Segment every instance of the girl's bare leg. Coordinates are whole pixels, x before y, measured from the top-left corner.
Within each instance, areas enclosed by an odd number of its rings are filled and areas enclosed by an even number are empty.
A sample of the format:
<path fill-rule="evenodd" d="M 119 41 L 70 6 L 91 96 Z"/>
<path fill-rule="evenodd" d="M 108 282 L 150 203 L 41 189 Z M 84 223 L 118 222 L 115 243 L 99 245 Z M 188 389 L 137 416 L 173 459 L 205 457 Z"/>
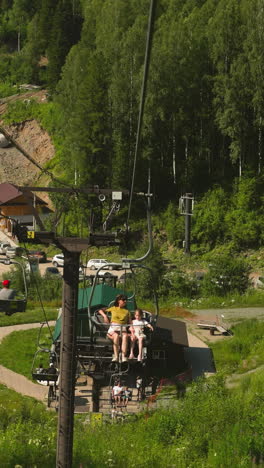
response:
<path fill-rule="evenodd" d="M 139 353 L 138 356 L 138 361 L 141 361 L 142 360 L 142 356 L 143 342 L 143 337 L 139 337 L 138 340 Z"/>
<path fill-rule="evenodd" d="M 134 352 L 135 342 L 136 338 L 135 335 L 131 335 L 131 341 L 130 354 L 129 359 L 133 359 L 134 357 Z"/>

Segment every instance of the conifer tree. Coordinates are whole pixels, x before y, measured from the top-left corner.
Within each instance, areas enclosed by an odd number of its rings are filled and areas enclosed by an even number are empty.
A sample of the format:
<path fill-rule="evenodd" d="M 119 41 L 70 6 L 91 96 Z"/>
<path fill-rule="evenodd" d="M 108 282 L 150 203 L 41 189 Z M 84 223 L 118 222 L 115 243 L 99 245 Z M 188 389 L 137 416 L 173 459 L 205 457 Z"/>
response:
<path fill-rule="evenodd" d="M 61 70 L 70 49 L 79 40 L 80 36 L 82 21 L 81 17 L 73 11 L 71 0 L 58 0 L 54 15 L 52 21 L 47 54 L 49 62 L 48 67 L 48 83 L 53 91 L 61 75 Z"/>

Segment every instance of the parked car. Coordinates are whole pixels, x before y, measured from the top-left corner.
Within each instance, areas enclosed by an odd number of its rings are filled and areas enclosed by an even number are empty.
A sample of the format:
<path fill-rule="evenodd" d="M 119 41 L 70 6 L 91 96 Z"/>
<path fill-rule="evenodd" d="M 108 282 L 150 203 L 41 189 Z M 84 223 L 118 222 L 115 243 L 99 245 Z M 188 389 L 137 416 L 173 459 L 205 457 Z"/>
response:
<path fill-rule="evenodd" d="M 6 249 L 12 246 L 11 245 L 10 243 L 0 243 L 0 254 L 6 254 Z"/>
<path fill-rule="evenodd" d="M 107 260 L 103 259 L 90 259 L 87 264 L 87 268 L 91 268 L 89 269 L 93 270 L 97 269 L 101 267 L 105 264 L 110 263 Z"/>
<path fill-rule="evenodd" d="M 110 270 L 122 270 L 122 264 L 120 263 L 112 262 L 108 262 L 112 264 L 107 268 Z"/>
<path fill-rule="evenodd" d="M 38 250 L 31 250 L 27 252 L 30 257 L 38 258 L 39 262 L 39 263 L 43 263 L 47 261 L 47 257 L 46 252 Z"/>
<path fill-rule="evenodd" d="M 13 258 L 17 256 L 21 256 L 23 252 L 23 248 L 19 247 L 10 247 L 6 249 L 6 256 L 10 258 Z"/>
<path fill-rule="evenodd" d="M 39 263 L 38 259 L 33 257 L 31 258 L 26 257 L 22 256 L 26 261 L 25 270 L 26 274 L 37 273 L 39 273 Z"/>
<path fill-rule="evenodd" d="M 64 265 L 64 254 L 62 253 L 58 254 L 57 254 L 53 257 L 52 262 L 52 263 L 54 267 L 59 267 L 57 266 L 63 267 Z"/>
<path fill-rule="evenodd" d="M 45 277 L 48 278 L 46 277 L 51 277 L 62 278 L 61 274 L 58 268 L 56 267 L 47 267 L 45 271 Z"/>

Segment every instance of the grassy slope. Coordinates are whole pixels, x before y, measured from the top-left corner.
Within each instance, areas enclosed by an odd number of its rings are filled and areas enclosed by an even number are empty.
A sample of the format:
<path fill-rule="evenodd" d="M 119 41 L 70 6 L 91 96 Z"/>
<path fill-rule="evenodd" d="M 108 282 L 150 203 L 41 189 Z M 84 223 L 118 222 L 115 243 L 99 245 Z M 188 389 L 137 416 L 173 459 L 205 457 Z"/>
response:
<path fill-rule="evenodd" d="M 3 313 L 0 313 L 0 327 L 14 325 L 19 324 L 34 323 L 43 322 L 47 319 L 48 320 L 56 320 L 58 313 L 58 309 L 54 307 L 45 307 L 44 311 L 39 307 L 31 309 L 29 307 L 25 312 L 12 314 L 11 316 L 7 316 Z"/>

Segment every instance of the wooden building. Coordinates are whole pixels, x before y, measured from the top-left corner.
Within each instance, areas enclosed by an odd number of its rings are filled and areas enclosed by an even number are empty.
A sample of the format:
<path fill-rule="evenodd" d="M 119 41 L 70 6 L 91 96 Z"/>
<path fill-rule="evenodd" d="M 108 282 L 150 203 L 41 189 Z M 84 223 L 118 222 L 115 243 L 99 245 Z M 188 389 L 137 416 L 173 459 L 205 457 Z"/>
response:
<path fill-rule="evenodd" d="M 32 211 L 32 205 L 36 208 L 42 220 L 44 220 L 52 211 L 48 206 L 48 204 L 43 200 L 29 191 L 26 194 L 19 190 L 18 187 L 8 182 L 0 184 L 0 230 L 4 232 L 8 235 L 12 232 L 13 219 L 17 221 L 22 225 L 32 228 L 34 224 L 34 217 Z M 5 218 L 10 216 L 10 219 Z"/>

